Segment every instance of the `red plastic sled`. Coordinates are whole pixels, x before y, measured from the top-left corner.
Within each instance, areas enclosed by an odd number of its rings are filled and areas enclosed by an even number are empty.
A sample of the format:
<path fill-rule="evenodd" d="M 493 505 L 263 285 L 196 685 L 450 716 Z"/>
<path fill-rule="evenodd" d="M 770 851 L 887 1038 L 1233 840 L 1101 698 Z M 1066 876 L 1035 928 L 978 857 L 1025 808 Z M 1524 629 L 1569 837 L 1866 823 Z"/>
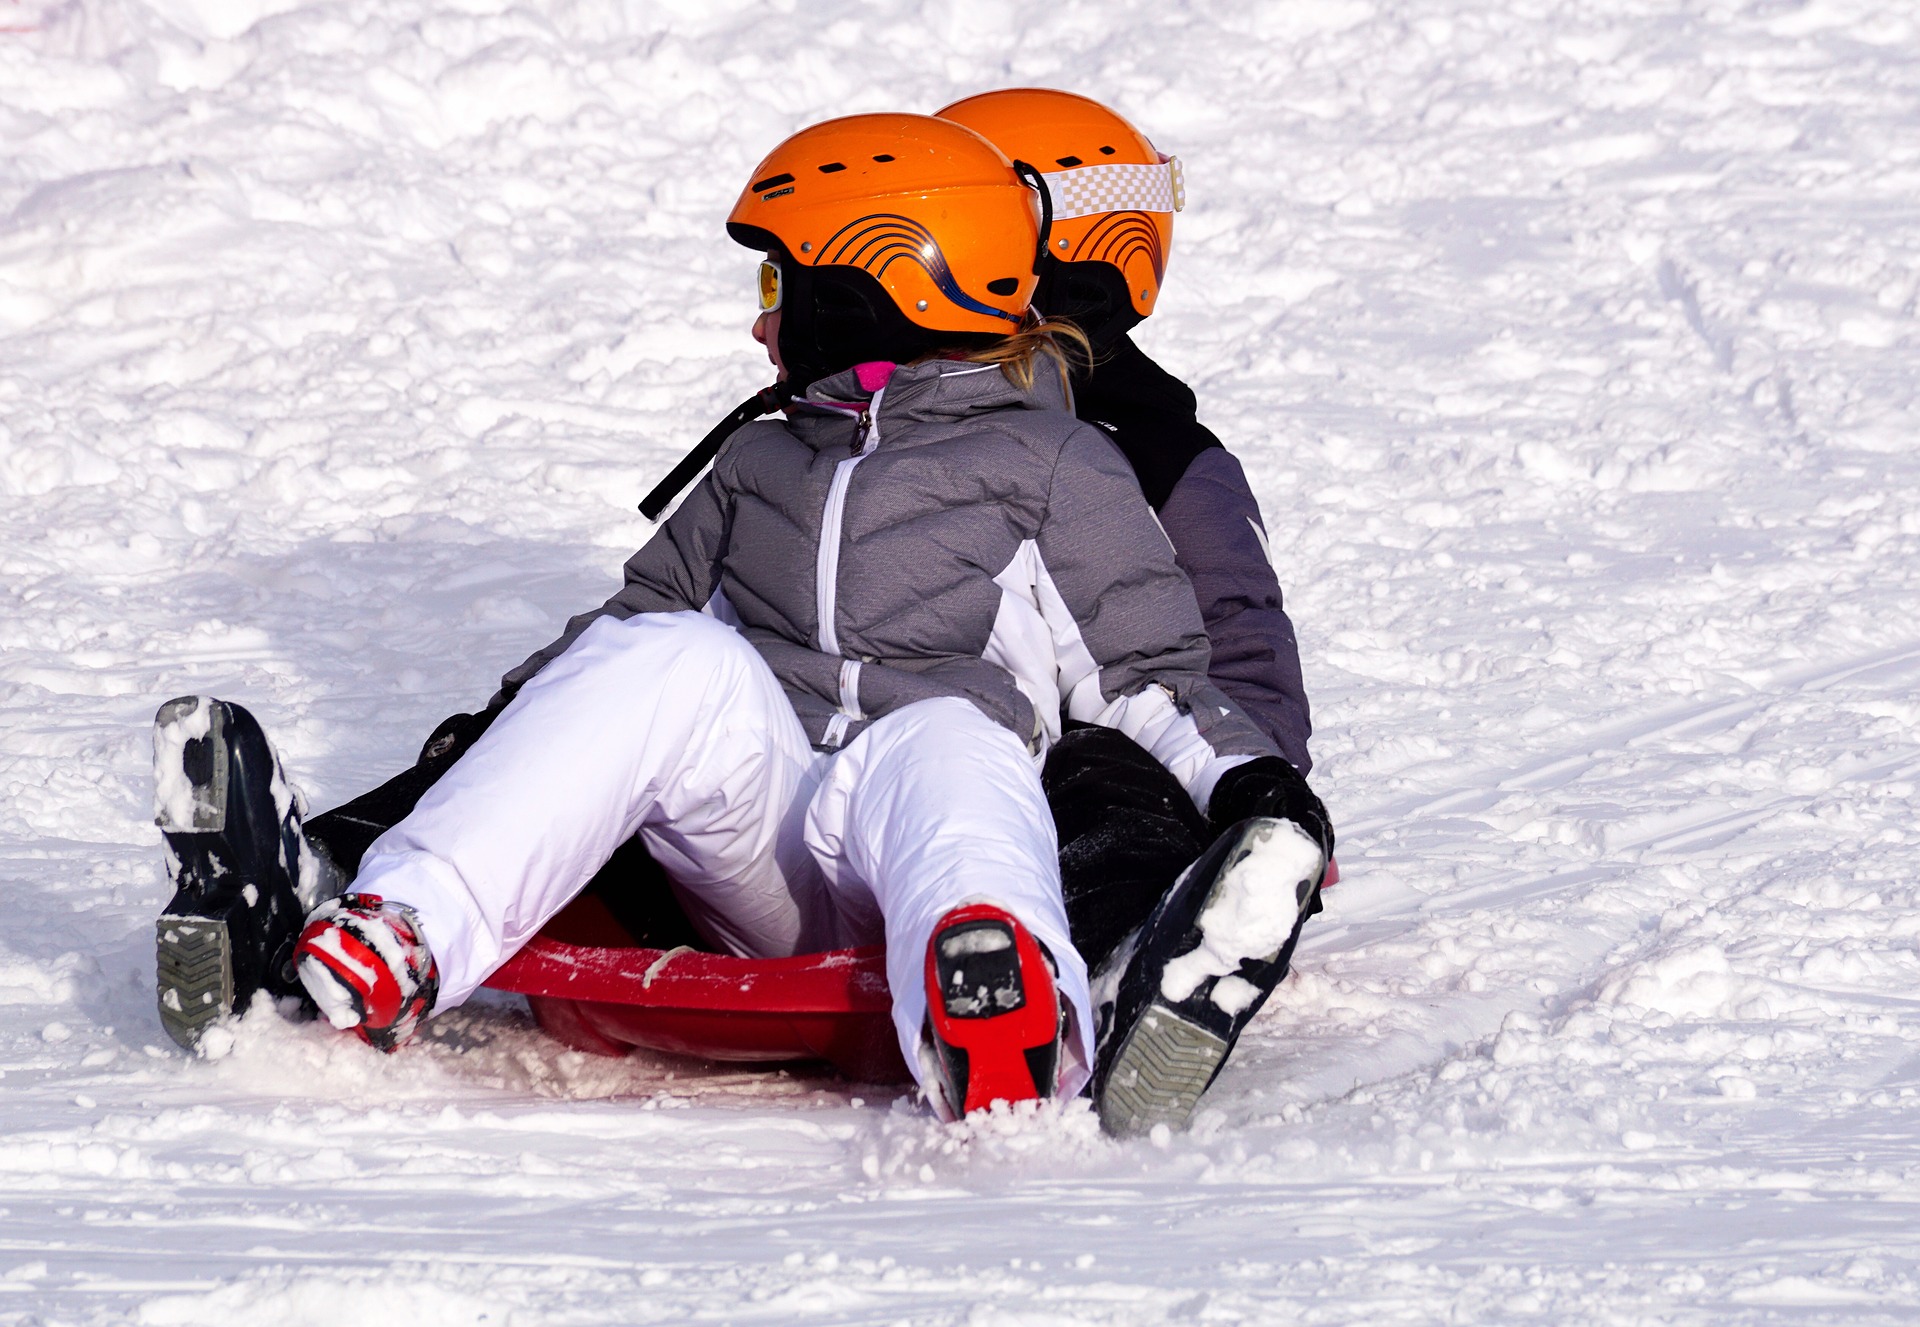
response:
<path fill-rule="evenodd" d="M 777 959 L 745 959 L 683 949 L 639 948 L 598 899 L 583 894 L 487 980 L 489 988 L 525 994 L 540 1028 L 577 1051 L 621 1057 L 638 1048 L 727 1062 L 768 1063 L 825 1060 L 855 1081 L 885 1083 L 910 1081 L 894 1031 L 882 949 L 878 946 Z"/>
<path fill-rule="evenodd" d="M 491 975 L 486 986 L 527 996 L 538 1026 L 570 1047 L 591 1054 L 623 1056 L 638 1048 L 724 1062 L 769 1063 L 824 1060 L 855 1081 L 881 1083 L 911 1081 L 894 1033 L 883 949 L 877 946 L 777 959 L 745 959 L 696 951 L 638 947 L 599 899 L 583 894 L 549 922 L 542 932 Z M 1339 881 L 1338 863 L 1330 863 L 1323 889 Z"/>

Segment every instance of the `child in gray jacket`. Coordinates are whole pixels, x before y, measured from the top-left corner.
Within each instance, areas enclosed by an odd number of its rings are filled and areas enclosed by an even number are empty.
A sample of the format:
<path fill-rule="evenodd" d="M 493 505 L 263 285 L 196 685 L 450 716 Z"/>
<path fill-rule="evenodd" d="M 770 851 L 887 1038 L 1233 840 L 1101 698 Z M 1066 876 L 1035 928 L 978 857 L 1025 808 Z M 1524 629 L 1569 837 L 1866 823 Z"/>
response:
<path fill-rule="evenodd" d="M 1208 647 L 1194 599 L 1123 458 L 1065 409 L 1061 335 L 1028 315 L 1045 225 L 1020 171 L 970 130 L 928 116 L 854 116 L 796 134 L 763 162 L 728 222 L 735 239 L 766 251 L 757 334 L 801 394 L 785 423 L 750 425 L 730 439 L 705 482 L 628 565 L 622 590 L 507 677 L 497 718 L 406 816 L 367 848 L 353 893 L 312 908 L 292 954 L 300 983 L 329 1019 L 391 1049 L 429 1013 L 458 1004 L 637 833 L 709 943 L 737 954 L 776 955 L 884 939 L 901 1051 L 942 1114 L 1079 1091 L 1094 1073 L 1096 1033 L 1086 967 L 1072 944 L 1061 899 L 1056 839 L 1037 769 L 1067 719 L 1125 732 L 1204 810 L 1217 799 L 1258 808 L 1241 772 L 1277 757 L 1275 746 L 1207 678 Z M 1199 945 L 1172 955 L 1114 1048 L 1115 1127 L 1138 1124 L 1226 1054 L 1203 1011 L 1243 1012 L 1258 996 L 1242 968 L 1279 957 L 1319 884 L 1325 849 L 1285 821 L 1254 815 L 1223 835 L 1201 891 Z M 179 702 L 174 721 L 206 725 L 180 749 L 168 843 L 194 834 L 172 915 L 243 931 L 219 869 L 221 819 L 246 780 L 202 778 L 189 742 L 247 726 L 236 707 Z M 297 816 L 277 806 L 265 822 L 300 856 Z M 185 1008 L 205 993 L 183 976 L 171 991 Z M 1154 1082 L 1140 1068 L 1175 1062 L 1180 1081 Z"/>

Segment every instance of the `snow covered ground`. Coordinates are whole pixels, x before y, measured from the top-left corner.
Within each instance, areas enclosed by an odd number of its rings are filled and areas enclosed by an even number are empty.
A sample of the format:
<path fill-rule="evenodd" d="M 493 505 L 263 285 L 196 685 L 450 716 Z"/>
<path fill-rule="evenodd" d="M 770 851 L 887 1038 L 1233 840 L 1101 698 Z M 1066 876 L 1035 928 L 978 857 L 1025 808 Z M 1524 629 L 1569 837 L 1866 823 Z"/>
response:
<path fill-rule="evenodd" d="M 405 0 L 0 0 L 0 1071 L 0 1323 L 1135 1323 L 1871 1323 L 1920 1321 L 1920 394 L 1920 21 L 1889 0 L 1369 0 L 1015 3 Z M 783 134 L 830 113 L 907 108 L 1020 82 L 1067 86 L 1115 101 L 1188 166 L 1169 295 L 1142 343 L 1197 385 L 1205 418 L 1246 460 L 1264 505 L 1317 706 L 1317 781 L 1339 820 L 1346 880 L 1189 1135 L 1118 1145 L 1084 1111 L 941 1127 L 893 1093 L 830 1079 L 562 1053 L 505 997 L 439 1020 L 426 1044 L 389 1060 L 319 1029 L 252 1019 L 223 1058 L 189 1062 L 162 1038 L 152 1007 L 151 918 L 165 895 L 150 807 L 149 718 L 168 696 L 206 690 L 253 705 L 320 806 L 408 763 L 423 735 L 604 592 L 645 529 L 632 504 L 688 443 L 766 376 L 747 329 L 752 258 L 719 230 L 744 173 Z"/>

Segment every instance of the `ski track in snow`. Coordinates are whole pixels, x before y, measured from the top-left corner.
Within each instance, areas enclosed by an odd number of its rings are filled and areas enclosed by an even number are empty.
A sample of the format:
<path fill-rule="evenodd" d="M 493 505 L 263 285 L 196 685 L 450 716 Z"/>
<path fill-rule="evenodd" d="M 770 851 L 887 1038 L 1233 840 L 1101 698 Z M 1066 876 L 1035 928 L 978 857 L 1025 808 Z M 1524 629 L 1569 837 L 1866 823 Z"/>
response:
<path fill-rule="evenodd" d="M 0 1323 L 755 1323 L 1888 1323 L 1920 1320 L 1920 621 L 1915 308 L 1920 282 L 1920 21 L 1884 0 L 1327 0 L 1314 4 L 527 3 L 500 0 L 0 0 L 0 877 L 11 905 L 0 963 Z M 605 592 L 645 529 L 632 504 L 708 423 L 767 376 L 747 333 L 752 261 L 719 228 L 744 173 L 784 133 L 832 113 L 907 108 L 1028 81 L 1111 98 L 1186 162 L 1189 187 L 1165 303 L 1140 340 L 1189 380 L 1261 495 L 1316 705 L 1316 781 L 1337 817 L 1344 880 L 1188 1135 L 1113 1144 L 1084 1109 L 941 1126 L 896 1094 L 829 1078 L 561 1052 L 504 996 L 436 1020 L 425 1044 L 388 1060 L 320 1027 L 249 1017 L 221 1058 L 189 1062 L 165 1043 L 152 1008 L 152 918 L 165 896 L 151 808 L 149 719 L 162 700 L 200 690 L 254 705 L 317 806 L 408 763 L 424 734 Z"/>

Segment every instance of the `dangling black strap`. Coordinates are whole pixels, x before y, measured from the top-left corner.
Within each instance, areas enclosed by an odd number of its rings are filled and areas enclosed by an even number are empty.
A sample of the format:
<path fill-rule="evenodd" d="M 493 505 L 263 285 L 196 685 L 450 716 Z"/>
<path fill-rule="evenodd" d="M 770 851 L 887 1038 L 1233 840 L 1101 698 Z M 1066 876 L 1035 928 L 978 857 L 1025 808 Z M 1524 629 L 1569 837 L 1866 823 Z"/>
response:
<path fill-rule="evenodd" d="M 640 512 L 650 520 L 657 520 L 661 512 L 711 463 L 726 440 L 745 423 L 781 409 L 792 399 L 793 391 L 785 381 L 759 391 L 731 412 L 679 461 L 670 473 L 648 493 L 639 505 Z"/>
<path fill-rule="evenodd" d="M 1033 270 L 1035 275 L 1043 274 L 1043 260 L 1047 253 L 1053 215 L 1050 191 L 1042 174 L 1038 169 L 1023 161 L 1014 161 L 1012 165 L 1017 176 L 1038 192 L 1041 211 L 1041 223 Z"/>

